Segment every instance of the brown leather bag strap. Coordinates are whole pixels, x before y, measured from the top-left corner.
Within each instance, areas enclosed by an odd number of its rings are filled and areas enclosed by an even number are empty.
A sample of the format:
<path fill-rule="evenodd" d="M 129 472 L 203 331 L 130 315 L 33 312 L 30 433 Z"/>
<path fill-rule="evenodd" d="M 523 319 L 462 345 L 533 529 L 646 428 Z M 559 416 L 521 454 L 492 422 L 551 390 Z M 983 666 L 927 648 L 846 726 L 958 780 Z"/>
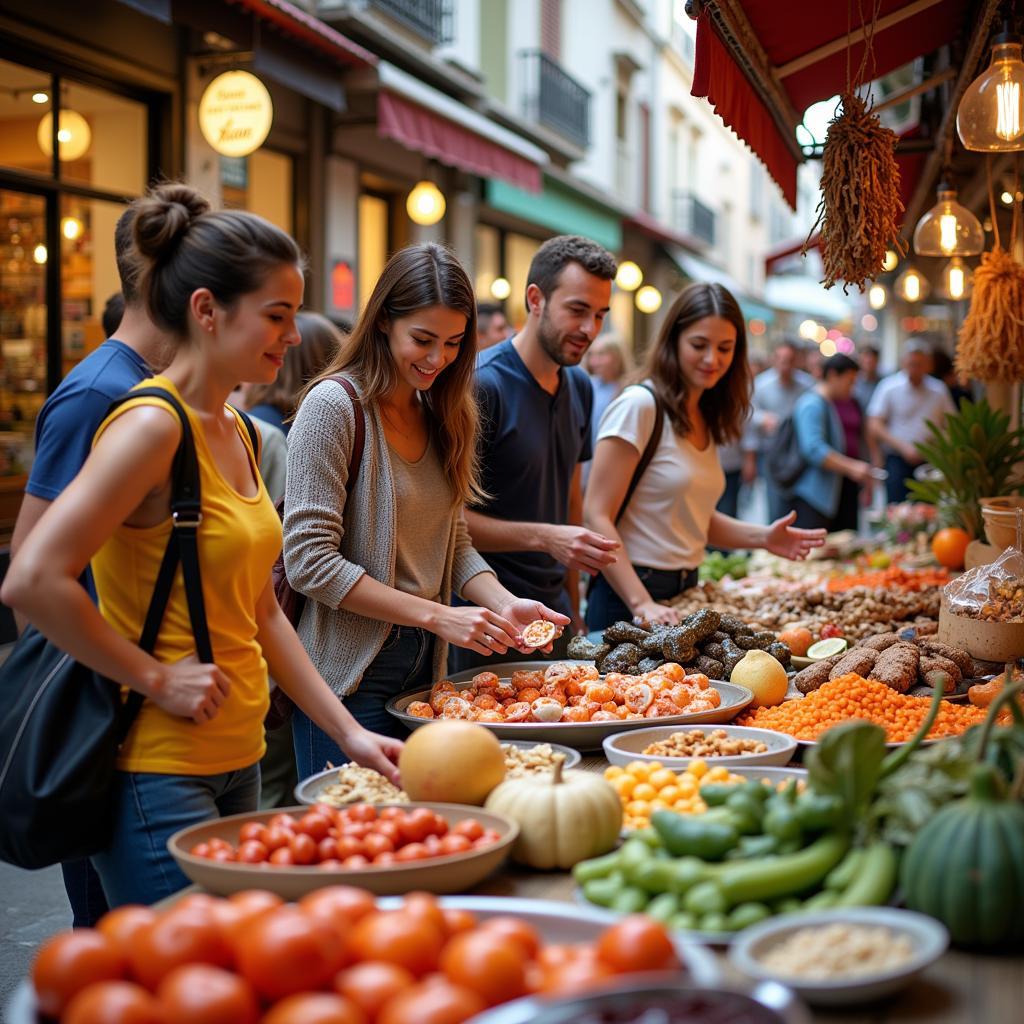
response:
<path fill-rule="evenodd" d="M 661 439 L 663 431 L 664 412 L 662 404 L 654 390 L 644 382 L 636 386 L 644 388 L 653 396 L 655 403 L 655 419 L 653 429 L 633 474 L 622 502 L 614 520 L 616 524 L 620 521 L 643 475 L 653 458 Z"/>
<path fill-rule="evenodd" d="M 353 384 L 348 378 L 341 375 L 331 375 L 323 379 L 332 380 L 340 384 L 348 395 L 352 403 L 355 425 L 353 440 L 353 448 L 350 456 L 348 478 L 346 489 L 350 496 L 360 471 L 365 441 L 366 426 L 365 413 L 359 397 Z"/>

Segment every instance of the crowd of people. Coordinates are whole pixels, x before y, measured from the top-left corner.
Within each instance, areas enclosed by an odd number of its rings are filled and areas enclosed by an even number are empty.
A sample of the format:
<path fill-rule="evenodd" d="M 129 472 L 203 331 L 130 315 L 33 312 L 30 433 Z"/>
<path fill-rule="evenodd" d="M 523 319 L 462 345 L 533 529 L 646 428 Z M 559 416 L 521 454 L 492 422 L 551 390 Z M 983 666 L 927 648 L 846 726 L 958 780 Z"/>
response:
<path fill-rule="evenodd" d="M 571 636 L 627 617 L 675 623 L 671 599 L 694 584 L 706 547 L 764 549 L 798 560 L 824 541 L 825 531 L 856 516 L 857 490 L 874 478 L 862 444 L 882 444 L 892 488 L 913 468 L 911 412 L 934 418 L 952 404 L 917 346 L 909 346 L 903 372 L 880 382 L 846 355 L 824 361 L 819 381 L 799 368 L 795 346 L 779 345 L 771 368 L 753 376 L 743 315 L 734 296 L 717 283 L 682 288 L 635 373 L 620 341 L 602 332 L 617 268 L 613 255 L 586 237 L 558 236 L 540 246 L 528 270 L 524 324 L 513 334 L 501 308 L 478 305 L 467 273 L 448 249 L 435 244 L 413 245 L 391 256 L 357 321 L 347 333 L 303 307 L 302 255 L 290 236 L 251 213 L 212 210 L 193 188 L 169 183 L 127 206 L 114 237 L 123 301 L 108 303 L 108 340 L 74 368 L 47 401 L 38 419 L 36 456 L 12 542 L 12 560 L 0 598 L 80 663 L 144 698 L 119 753 L 113 841 L 93 859 L 62 865 L 77 924 L 91 923 L 110 905 L 155 901 L 187 884 L 165 847 L 166 837 L 188 824 L 289 798 L 293 780 L 350 758 L 395 779 L 403 732 L 384 705 L 394 694 L 488 662 L 536 656 L 521 634 L 536 619 L 552 621 L 561 633 L 543 653 L 561 656 Z M 197 546 L 214 664 L 199 661 L 183 580 L 178 576 L 152 654 L 138 646 L 144 618 L 174 523 L 170 514 L 172 468 L 183 432 L 173 402 L 183 405 L 196 443 L 203 504 Z M 807 467 L 791 488 L 774 487 L 764 468 L 776 434 L 790 417 Z M 768 482 L 769 523 L 755 524 L 736 517 L 736 493 L 759 475 Z M 307 602 L 294 627 L 277 602 L 270 569 L 282 550 L 287 581 Z M 264 726 L 273 686 L 295 705 L 287 725 Z M 146 394 L 110 404 L 142 386 Z"/>

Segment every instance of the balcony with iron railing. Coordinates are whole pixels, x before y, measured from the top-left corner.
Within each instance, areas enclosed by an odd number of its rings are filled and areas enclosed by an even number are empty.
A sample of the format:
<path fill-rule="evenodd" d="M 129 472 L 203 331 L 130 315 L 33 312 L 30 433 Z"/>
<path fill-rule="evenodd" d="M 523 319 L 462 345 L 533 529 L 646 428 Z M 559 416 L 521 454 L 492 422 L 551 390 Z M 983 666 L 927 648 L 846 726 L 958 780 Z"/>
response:
<path fill-rule="evenodd" d="M 369 0 L 369 6 L 380 11 L 435 45 L 451 42 L 453 38 L 453 15 L 452 0 Z"/>
<path fill-rule="evenodd" d="M 674 190 L 673 195 L 672 216 L 674 228 L 711 248 L 715 245 L 717 215 L 715 211 L 687 190 Z"/>
<path fill-rule="evenodd" d="M 590 140 L 590 107 L 591 93 L 563 69 L 556 61 L 540 50 L 520 51 L 524 86 L 523 97 L 524 115 L 533 121 L 552 129 L 579 147 L 586 148 Z"/>

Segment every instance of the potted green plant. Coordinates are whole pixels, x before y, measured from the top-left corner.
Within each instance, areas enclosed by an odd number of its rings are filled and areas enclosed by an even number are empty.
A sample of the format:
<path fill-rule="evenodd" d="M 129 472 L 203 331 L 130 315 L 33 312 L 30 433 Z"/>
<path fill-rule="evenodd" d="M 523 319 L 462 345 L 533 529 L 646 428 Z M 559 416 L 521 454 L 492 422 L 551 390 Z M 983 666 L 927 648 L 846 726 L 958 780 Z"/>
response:
<path fill-rule="evenodd" d="M 959 525 L 974 539 L 984 535 L 979 499 L 1021 493 L 1024 487 L 1017 473 L 1018 467 L 1024 460 L 1024 429 L 1010 430 L 1010 416 L 991 407 L 985 399 L 975 403 L 962 398 L 958 412 L 947 417 L 941 429 L 928 421 L 930 440 L 916 445 L 917 450 L 936 472 L 927 479 L 908 481 L 908 491 L 914 499 L 934 504 L 944 525 Z"/>

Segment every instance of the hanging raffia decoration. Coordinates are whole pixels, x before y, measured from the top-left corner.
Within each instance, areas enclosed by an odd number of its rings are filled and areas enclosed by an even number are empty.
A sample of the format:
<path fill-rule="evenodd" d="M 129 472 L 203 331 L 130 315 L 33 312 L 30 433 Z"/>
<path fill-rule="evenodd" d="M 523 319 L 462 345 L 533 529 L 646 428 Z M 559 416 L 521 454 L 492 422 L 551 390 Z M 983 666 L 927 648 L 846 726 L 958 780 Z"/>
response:
<path fill-rule="evenodd" d="M 960 378 L 987 381 L 1024 381 L 1024 268 L 1001 246 L 991 176 L 989 167 L 990 208 L 995 240 L 992 250 L 983 254 L 973 277 L 972 294 L 968 313 L 959 330 L 955 368 Z M 1019 227 L 1020 213 L 1019 202 L 1015 201 L 1011 233 L 1011 250 Z"/>
<path fill-rule="evenodd" d="M 805 254 L 812 236 L 821 227 L 820 243 L 825 273 L 822 283 L 827 289 L 842 280 L 844 294 L 854 285 L 863 293 L 866 287 L 883 269 L 887 248 L 905 254 L 906 246 L 899 234 L 900 215 L 904 209 L 899 192 L 900 176 L 894 153 L 898 139 L 894 132 L 884 127 L 863 98 L 856 93 L 856 82 L 862 81 L 870 61 L 873 65 L 873 37 L 880 9 L 880 0 L 876 0 L 873 16 L 865 34 L 865 46 L 857 75 L 851 80 L 849 45 L 847 49 L 847 87 L 841 98 L 841 111 L 830 121 L 823 150 L 822 197 L 817 209 L 818 217 L 804 245 Z"/>

